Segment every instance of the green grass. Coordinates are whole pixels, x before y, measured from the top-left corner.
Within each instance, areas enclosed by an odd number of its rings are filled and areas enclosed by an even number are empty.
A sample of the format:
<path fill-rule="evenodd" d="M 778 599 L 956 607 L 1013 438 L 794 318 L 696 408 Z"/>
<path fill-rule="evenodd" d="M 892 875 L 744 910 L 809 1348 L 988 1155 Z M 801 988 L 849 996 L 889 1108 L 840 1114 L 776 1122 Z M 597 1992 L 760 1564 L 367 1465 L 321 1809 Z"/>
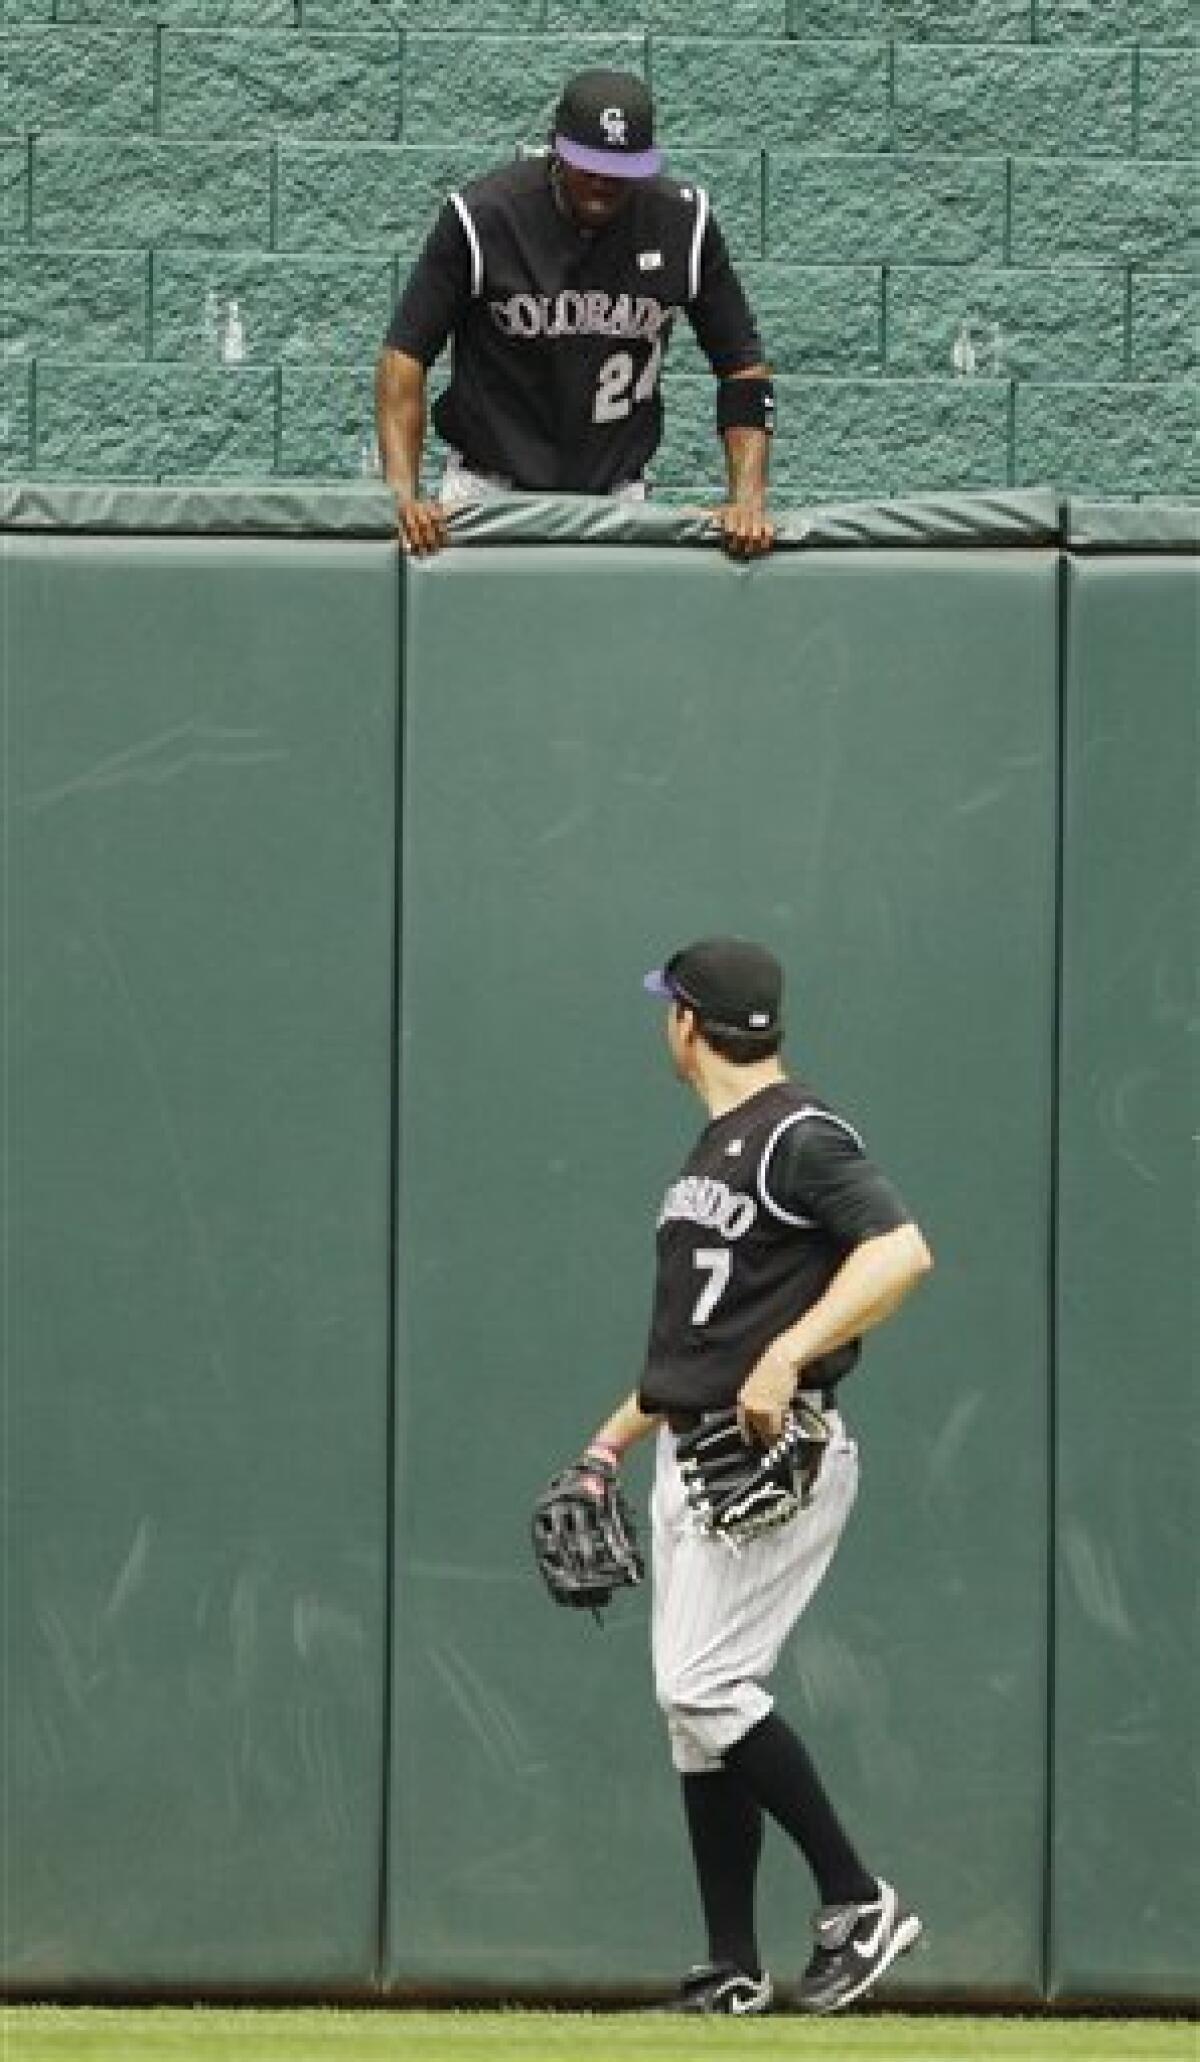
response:
<path fill-rule="evenodd" d="M 539 2058 L 605 2058 L 605 2062 L 741 2062 L 792 2062 L 792 2058 L 835 2058 L 838 2062 L 1050 2062 L 1194 2062 L 1200 2052 L 1196 2028 L 1186 2022 L 905 2016 L 878 2013 L 816 2022 L 783 2016 L 761 2021 L 701 2022 L 632 2014 L 290 2010 L 143 2009 L 133 2010 L 0 2006 L 0 2062 L 385 2062 L 539 2062 Z"/>

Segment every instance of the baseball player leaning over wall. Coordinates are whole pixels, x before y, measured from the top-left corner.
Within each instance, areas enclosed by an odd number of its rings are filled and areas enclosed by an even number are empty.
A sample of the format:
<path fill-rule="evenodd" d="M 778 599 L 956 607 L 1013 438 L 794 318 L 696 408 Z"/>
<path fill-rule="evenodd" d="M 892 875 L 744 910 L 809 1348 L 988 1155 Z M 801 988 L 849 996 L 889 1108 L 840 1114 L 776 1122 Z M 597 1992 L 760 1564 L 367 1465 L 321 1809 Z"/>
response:
<path fill-rule="evenodd" d="M 660 1208 L 653 1312 L 641 1386 L 601 1427 L 564 1481 L 613 1511 L 618 1557 L 626 1556 L 616 1475 L 623 1452 L 648 1432 L 658 1433 L 652 1509 L 654 1670 L 687 1820 L 710 1957 L 684 1979 L 677 2011 L 757 2014 L 769 2010 L 773 1987 L 760 1962 L 755 1926 L 755 1882 L 765 1810 L 800 1847 L 820 1891 L 813 1952 L 796 1997 L 803 2010 L 832 2013 L 862 1997 L 920 1934 L 920 1921 L 857 1855 L 799 1738 L 775 1711 L 764 1682 L 829 1565 L 856 1495 L 857 1451 L 836 1404 L 839 1385 L 859 1358 L 861 1335 L 889 1315 L 931 1265 L 929 1250 L 900 1197 L 869 1159 L 856 1130 L 780 1064 L 782 971 L 771 953 L 745 941 L 717 938 L 683 948 L 645 983 L 667 1001 L 666 1037 L 675 1072 L 706 1105 L 710 1120 Z M 550 1485 L 551 1511 L 535 1518 L 535 1544 L 559 1602 L 594 1601 L 559 1591 L 553 1562 L 556 1484 Z M 802 1476 L 792 1471 L 792 1432 L 808 1461 Z M 617 1582 L 641 1575 L 635 1547 L 629 1569 Z M 758 1464 L 745 1476 L 737 1456 Z M 718 1458 L 706 1476 L 706 1448 Z"/>
<path fill-rule="evenodd" d="M 414 554 L 435 551 L 447 543 L 446 507 L 510 490 L 645 497 L 645 472 L 662 434 L 661 368 L 675 316 L 685 312 L 717 378 L 716 420 L 726 454 L 727 500 L 714 512 L 726 550 L 741 557 L 769 550 L 774 532 L 765 510 L 768 440 L 773 427 L 773 390 L 757 328 L 703 188 L 661 177 L 649 92 L 633 73 L 593 70 L 570 80 L 557 106 L 548 153 L 502 167 L 450 194 L 394 312 L 376 371 L 376 418 L 384 474 L 396 493 L 401 540 Z M 449 338 L 453 342 L 450 383 L 433 408 L 434 423 L 452 451 L 437 500 L 423 498 L 419 479 L 426 428 L 426 374 Z"/>

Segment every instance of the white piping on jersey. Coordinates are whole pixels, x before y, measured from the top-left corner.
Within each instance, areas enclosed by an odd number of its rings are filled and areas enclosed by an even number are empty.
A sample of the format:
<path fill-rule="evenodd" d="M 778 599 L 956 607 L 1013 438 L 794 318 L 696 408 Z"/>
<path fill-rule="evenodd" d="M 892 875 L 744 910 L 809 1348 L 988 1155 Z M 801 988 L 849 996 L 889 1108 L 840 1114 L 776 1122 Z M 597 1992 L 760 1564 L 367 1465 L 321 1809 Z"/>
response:
<path fill-rule="evenodd" d="M 459 192 L 453 190 L 448 196 L 459 217 L 470 248 L 472 272 L 471 291 L 473 298 L 478 298 L 482 293 L 484 269 L 482 251 L 477 230 L 466 204 Z"/>
<path fill-rule="evenodd" d="M 854 1127 L 829 1111 L 818 1106 L 806 1105 L 783 1118 L 771 1134 L 760 1157 L 757 1173 L 757 1189 L 765 1208 L 780 1221 L 799 1228 L 816 1229 L 816 1220 L 788 1212 L 769 1195 L 766 1185 L 766 1170 L 776 1145 L 787 1130 L 809 1118 L 818 1117 L 838 1126 L 853 1139 L 861 1151 L 865 1151 L 865 1143 Z"/>
<path fill-rule="evenodd" d="M 700 287 L 701 250 L 709 213 L 709 197 L 704 189 L 696 188 L 696 219 L 693 231 L 689 264 L 689 300 L 697 299 Z"/>

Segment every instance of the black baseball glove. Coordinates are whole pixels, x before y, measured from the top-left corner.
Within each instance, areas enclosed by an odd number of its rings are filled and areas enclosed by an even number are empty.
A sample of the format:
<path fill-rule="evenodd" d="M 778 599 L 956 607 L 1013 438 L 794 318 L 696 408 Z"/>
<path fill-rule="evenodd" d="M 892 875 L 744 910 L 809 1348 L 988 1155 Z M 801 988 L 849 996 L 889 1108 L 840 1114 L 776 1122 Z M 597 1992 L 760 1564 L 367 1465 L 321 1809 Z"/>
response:
<path fill-rule="evenodd" d="M 810 1500 L 829 1440 L 829 1428 L 821 1413 L 799 1399 L 792 1405 L 781 1436 L 767 1448 L 750 1442 L 742 1432 L 735 1409 L 709 1414 L 699 1427 L 678 1437 L 676 1448 L 689 1511 L 698 1530 L 736 1546 L 790 1521 Z"/>
<path fill-rule="evenodd" d="M 551 1480 L 536 1502 L 532 1520 L 532 1542 L 537 1565 L 556 1603 L 598 1611 L 608 1604 L 617 1588 L 642 1582 L 644 1568 L 631 1515 L 617 1483 L 617 1464 L 606 1455 L 586 1454 Z"/>

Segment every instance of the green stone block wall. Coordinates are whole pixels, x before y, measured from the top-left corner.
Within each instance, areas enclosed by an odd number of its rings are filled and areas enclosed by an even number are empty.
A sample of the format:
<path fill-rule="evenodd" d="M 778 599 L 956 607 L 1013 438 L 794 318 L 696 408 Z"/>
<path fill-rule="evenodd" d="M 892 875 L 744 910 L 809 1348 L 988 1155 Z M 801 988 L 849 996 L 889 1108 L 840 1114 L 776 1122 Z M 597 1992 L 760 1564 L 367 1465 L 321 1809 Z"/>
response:
<path fill-rule="evenodd" d="M 1200 493 L 1196 403 L 1198 298 L 1191 253 L 1196 197 L 1196 42 L 1191 0 L 0 0 L 0 469 L 9 476 L 339 476 L 372 464 L 372 362 L 400 284 L 445 190 L 544 134 L 562 78 L 586 62 L 623 63 L 651 79 L 672 169 L 705 182 L 752 295 L 781 388 L 774 471 L 779 500 L 1052 481 L 1067 490 L 1139 495 Z M 668 427 L 655 480 L 666 499 L 714 495 L 722 478 L 709 375 L 684 324 L 667 368 Z M 242 355 L 226 363 L 220 341 L 232 301 L 242 323 Z"/>

